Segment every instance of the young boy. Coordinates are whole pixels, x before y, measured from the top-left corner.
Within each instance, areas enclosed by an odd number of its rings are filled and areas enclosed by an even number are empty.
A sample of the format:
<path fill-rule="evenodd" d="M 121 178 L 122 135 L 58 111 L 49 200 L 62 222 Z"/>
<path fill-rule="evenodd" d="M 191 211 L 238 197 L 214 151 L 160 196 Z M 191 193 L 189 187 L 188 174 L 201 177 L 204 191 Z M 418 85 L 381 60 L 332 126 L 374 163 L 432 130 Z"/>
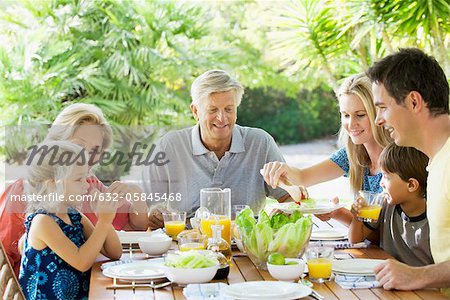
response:
<path fill-rule="evenodd" d="M 353 205 L 352 210 L 354 217 L 349 228 L 349 239 L 352 243 L 361 242 L 374 231 L 380 237 L 380 247 L 398 260 L 412 266 L 422 266 L 434 263 L 431 253 L 429 238 L 429 227 L 426 212 L 426 190 L 427 174 L 426 167 L 428 163 L 427 156 L 414 148 L 397 146 L 393 143 L 387 146 L 380 155 L 380 165 L 383 175 L 381 185 L 386 195 L 386 201 L 383 205 L 378 221 L 371 223 L 362 222 L 355 218 L 361 206 L 362 198 L 358 199 L 357 204 Z"/>

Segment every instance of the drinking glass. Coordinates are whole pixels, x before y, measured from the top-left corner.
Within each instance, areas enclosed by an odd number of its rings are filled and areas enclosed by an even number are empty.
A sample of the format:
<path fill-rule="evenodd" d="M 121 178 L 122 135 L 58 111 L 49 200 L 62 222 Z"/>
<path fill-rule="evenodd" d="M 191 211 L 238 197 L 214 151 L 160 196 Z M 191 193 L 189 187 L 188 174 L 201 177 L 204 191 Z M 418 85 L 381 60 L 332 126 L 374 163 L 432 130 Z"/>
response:
<path fill-rule="evenodd" d="M 185 229 L 186 217 L 186 212 L 166 212 L 161 215 L 163 215 L 165 231 L 167 235 L 171 236 L 173 240 L 176 240 L 178 234 Z"/>
<path fill-rule="evenodd" d="M 309 275 L 309 279 L 314 282 L 322 283 L 329 280 L 331 276 L 332 272 L 332 262 L 334 254 L 334 247 L 319 246 L 321 247 L 311 247 L 306 250 L 305 254 L 307 261 Z"/>
<path fill-rule="evenodd" d="M 179 237 L 178 240 L 178 244 L 180 251 L 198 250 L 202 250 L 206 249 L 207 243 L 207 237 L 206 235 L 198 234 L 194 234 L 194 233 L 183 237 Z"/>
<path fill-rule="evenodd" d="M 384 199 L 384 194 L 381 194 L 368 191 L 359 191 L 357 199 L 363 199 L 362 203 L 360 203 L 364 206 L 360 208 L 358 215 L 358 220 L 365 222 L 373 222 L 378 220 L 382 207 Z"/>
<path fill-rule="evenodd" d="M 205 188 L 200 190 L 200 208 L 206 212 L 202 214 L 200 224 L 201 232 L 209 237 L 212 237 L 212 231 L 211 226 L 215 224 L 222 225 L 224 226 L 221 234 L 223 239 L 225 239 L 231 246 L 231 190 L 228 188 L 223 189 L 219 188 Z"/>

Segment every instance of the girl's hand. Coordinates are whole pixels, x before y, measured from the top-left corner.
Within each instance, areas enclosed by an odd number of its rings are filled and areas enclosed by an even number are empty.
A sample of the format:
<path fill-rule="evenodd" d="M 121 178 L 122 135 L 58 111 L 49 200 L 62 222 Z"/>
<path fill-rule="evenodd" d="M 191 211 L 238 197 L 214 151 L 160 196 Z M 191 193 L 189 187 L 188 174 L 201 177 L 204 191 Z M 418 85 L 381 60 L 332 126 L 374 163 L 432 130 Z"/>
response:
<path fill-rule="evenodd" d="M 105 193 L 102 193 L 96 189 L 92 189 L 90 193 L 91 194 L 96 196 L 93 205 L 95 213 L 97 214 L 98 222 L 112 223 L 116 213 L 117 208 L 120 206 L 120 201 L 115 201 L 111 198 L 106 196 Z"/>

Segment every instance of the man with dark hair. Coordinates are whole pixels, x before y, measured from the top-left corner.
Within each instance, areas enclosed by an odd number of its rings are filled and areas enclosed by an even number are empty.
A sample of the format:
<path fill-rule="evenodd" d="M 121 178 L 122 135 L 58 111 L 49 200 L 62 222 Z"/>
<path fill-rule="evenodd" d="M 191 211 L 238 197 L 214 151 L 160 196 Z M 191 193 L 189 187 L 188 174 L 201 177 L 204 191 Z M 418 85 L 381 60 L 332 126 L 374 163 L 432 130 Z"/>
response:
<path fill-rule="evenodd" d="M 416 49 L 401 49 L 400 51 L 383 59 L 370 68 L 367 73 L 372 82 L 374 102 L 377 107 L 376 124 L 386 128 L 397 145 L 414 147 L 424 153 L 431 159 L 427 168 L 429 172 L 427 183 L 427 212 L 430 229 L 430 245 L 435 264 L 422 267 L 411 267 L 394 260 L 389 260 L 376 268 L 376 277 L 385 289 L 396 289 L 409 290 L 436 287 L 444 288 L 442 292 L 450 297 L 450 164 L 450 129 L 449 106 L 449 86 L 444 72 L 435 59 Z"/>

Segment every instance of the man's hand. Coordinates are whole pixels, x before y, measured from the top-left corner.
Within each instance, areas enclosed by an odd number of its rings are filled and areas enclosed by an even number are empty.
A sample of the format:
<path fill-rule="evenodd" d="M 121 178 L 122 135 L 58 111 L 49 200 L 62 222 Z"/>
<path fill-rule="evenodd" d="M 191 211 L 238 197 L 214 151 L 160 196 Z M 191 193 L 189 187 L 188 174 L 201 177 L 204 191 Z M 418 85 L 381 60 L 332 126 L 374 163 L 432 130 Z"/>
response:
<path fill-rule="evenodd" d="M 149 225 L 150 229 L 154 230 L 155 229 L 161 228 L 164 226 L 164 222 L 162 214 L 164 212 L 168 212 L 168 211 L 165 207 L 158 205 L 156 206 L 155 206 L 150 209 L 149 218 Z"/>
<path fill-rule="evenodd" d="M 387 259 L 386 262 L 379 265 L 375 267 L 376 278 L 380 283 L 383 288 L 387 290 L 395 289 L 402 290 L 414 290 L 421 289 L 425 288 L 425 284 L 423 274 L 423 268 L 417 267 L 412 267 L 393 259 Z"/>

